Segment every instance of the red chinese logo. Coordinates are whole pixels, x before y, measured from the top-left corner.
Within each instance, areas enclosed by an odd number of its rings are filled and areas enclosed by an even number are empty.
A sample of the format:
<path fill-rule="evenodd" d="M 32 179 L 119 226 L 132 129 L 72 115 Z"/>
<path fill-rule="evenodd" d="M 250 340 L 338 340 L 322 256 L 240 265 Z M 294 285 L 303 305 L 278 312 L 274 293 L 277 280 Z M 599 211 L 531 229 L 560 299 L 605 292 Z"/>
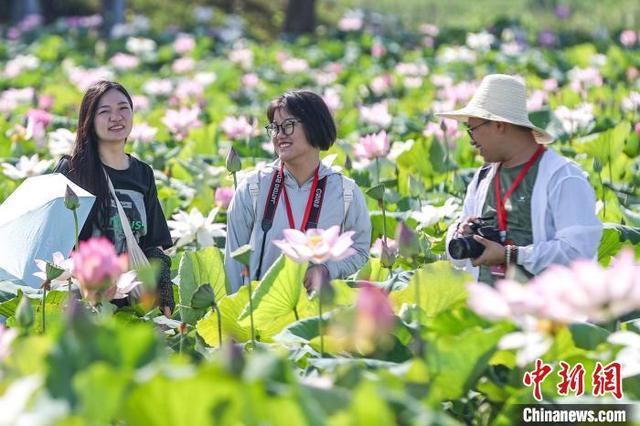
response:
<path fill-rule="evenodd" d="M 617 362 L 612 362 L 604 366 L 598 361 L 592 374 L 592 392 L 593 396 L 603 396 L 608 393 L 619 399 L 623 397 L 621 371 L 621 365 Z M 572 391 L 576 396 L 580 396 L 584 394 L 584 384 L 586 371 L 583 365 L 579 362 L 573 367 L 561 360 L 559 363 L 561 369 L 558 373 L 561 379 L 557 386 L 558 395 L 566 396 Z M 541 385 L 547 376 L 552 372 L 553 368 L 550 364 L 545 364 L 541 359 L 537 359 L 534 370 L 524 373 L 523 382 L 527 387 L 533 386 L 533 396 L 538 401 L 542 401 L 542 396 Z"/>
<path fill-rule="evenodd" d="M 536 359 L 536 368 L 531 372 L 526 372 L 524 376 L 523 381 L 526 386 L 531 386 L 533 383 L 534 389 L 533 395 L 536 400 L 541 401 L 542 397 L 540 385 L 545 378 L 551 373 L 552 369 L 550 365 L 543 363 L 541 359 Z"/>

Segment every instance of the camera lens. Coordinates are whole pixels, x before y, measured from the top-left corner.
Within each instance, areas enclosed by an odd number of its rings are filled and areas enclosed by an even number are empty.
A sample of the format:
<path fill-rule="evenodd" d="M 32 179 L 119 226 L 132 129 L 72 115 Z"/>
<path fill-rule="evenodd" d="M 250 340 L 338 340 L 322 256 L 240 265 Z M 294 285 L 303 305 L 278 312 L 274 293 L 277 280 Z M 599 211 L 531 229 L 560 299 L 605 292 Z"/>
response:
<path fill-rule="evenodd" d="M 448 249 L 450 254 L 453 259 L 465 259 L 469 257 L 468 254 L 470 249 L 469 244 L 466 238 L 458 238 L 450 241 Z"/>

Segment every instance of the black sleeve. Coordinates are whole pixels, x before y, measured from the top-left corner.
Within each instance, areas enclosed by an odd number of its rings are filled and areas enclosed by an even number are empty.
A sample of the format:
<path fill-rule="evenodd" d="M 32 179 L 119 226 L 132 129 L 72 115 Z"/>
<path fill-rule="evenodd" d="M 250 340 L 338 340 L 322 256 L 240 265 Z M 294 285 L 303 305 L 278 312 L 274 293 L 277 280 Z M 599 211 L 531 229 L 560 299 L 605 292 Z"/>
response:
<path fill-rule="evenodd" d="M 148 166 L 145 167 L 148 169 L 149 189 L 145 198 L 148 228 L 145 236 L 141 238 L 140 245 L 143 250 L 153 247 L 160 247 L 167 249 L 173 245 L 168 226 L 158 199 L 156 187 L 152 169 Z"/>
<path fill-rule="evenodd" d="M 53 171 L 53 173 L 60 173 L 66 176 L 68 176 L 70 169 L 70 157 L 66 155 L 62 156 L 56 165 Z"/>

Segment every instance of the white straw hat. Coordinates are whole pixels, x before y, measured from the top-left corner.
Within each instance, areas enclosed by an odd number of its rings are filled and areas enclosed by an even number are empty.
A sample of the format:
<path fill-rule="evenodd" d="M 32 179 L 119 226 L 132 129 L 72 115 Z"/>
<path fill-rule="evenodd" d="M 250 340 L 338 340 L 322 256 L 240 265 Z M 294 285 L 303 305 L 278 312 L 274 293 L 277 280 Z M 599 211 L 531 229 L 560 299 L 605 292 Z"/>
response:
<path fill-rule="evenodd" d="M 464 108 L 449 112 L 437 113 L 436 116 L 452 119 L 466 123 L 470 117 L 480 118 L 493 121 L 505 122 L 530 128 L 537 143 L 546 144 L 553 142 L 554 137 L 543 129 L 537 127 L 529 120 L 526 108 L 526 90 L 524 84 L 515 77 L 502 74 L 492 74 L 485 77 L 469 102 Z"/>

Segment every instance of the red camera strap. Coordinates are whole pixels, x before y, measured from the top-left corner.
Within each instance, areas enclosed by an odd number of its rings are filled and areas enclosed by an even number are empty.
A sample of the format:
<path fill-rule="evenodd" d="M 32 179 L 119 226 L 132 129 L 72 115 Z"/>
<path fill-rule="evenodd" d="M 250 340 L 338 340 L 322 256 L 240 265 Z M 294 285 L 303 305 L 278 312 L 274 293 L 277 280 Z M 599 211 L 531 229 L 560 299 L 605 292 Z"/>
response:
<path fill-rule="evenodd" d="M 535 152 L 527 162 L 517 176 L 515 180 L 508 189 L 503 198 L 502 193 L 500 174 L 502 164 L 499 165 L 495 177 L 495 192 L 497 216 L 498 226 L 501 231 L 506 232 L 507 228 L 507 218 L 508 214 L 505 205 L 508 199 L 524 178 L 528 172 L 533 166 L 538 158 L 541 156 L 545 149 L 544 145 L 540 145 Z"/>

